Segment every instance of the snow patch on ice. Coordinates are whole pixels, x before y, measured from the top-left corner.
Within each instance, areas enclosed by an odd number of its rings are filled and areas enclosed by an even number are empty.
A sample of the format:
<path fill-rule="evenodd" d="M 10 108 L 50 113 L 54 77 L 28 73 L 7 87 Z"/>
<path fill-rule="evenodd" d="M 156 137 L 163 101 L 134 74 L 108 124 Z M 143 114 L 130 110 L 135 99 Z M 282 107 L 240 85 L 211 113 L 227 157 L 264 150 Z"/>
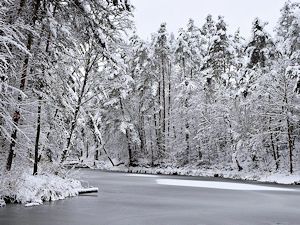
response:
<path fill-rule="evenodd" d="M 136 177 L 142 177 L 155 178 L 160 177 L 158 175 L 144 174 L 125 174 L 125 176 Z"/>
<path fill-rule="evenodd" d="M 31 202 L 33 203 L 29 203 L 25 204 L 25 207 L 29 207 L 38 206 L 42 204 L 41 202 Z"/>
<path fill-rule="evenodd" d="M 156 180 L 157 184 L 163 185 L 180 186 L 191 187 L 210 188 L 215 189 L 236 190 L 259 191 L 296 191 L 293 189 L 272 187 L 259 185 L 245 184 L 225 182 L 218 182 L 202 181 L 188 180 L 168 179 L 158 179 Z"/>

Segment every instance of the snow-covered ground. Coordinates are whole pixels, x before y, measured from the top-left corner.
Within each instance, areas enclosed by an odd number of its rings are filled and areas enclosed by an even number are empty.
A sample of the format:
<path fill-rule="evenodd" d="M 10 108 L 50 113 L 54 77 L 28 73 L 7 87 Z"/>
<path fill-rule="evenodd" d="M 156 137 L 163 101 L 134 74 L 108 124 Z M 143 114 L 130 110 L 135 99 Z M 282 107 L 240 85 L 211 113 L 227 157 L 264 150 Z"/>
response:
<path fill-rule="evenodd" d="M 20 175 L 16 176 L 6 176 L 2 175 L 0 186 L 0 206 L 5 206 L 4 198 L 12 202 L 17 203 L 21 203 L 27 206 L 34 206 L 42 204 L 45 201 L 53 201 L 63 199 L 74 196 L 78 195 L 79 190 L 82 190 L 83 188 L 80 181 L 74 179 L 68 178 L 64 178 L 51 174 L 39 175 L 33 176 L 28 173 L 24 172 Z"/>

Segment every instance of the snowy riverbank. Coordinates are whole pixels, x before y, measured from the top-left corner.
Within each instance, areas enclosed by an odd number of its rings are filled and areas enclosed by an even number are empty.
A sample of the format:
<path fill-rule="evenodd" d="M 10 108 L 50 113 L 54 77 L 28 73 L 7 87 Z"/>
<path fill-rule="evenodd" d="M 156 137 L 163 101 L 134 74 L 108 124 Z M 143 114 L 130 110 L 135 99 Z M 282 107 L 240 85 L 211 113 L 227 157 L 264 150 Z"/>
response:
<path fill-rule="evenodd" d="M 114 167 L 108 162 L 102 162 L 98 164 L 94 164 L 86 162 L 83 167 L 88 167 L 92 169 L 97 169 L 111 171 L 124 172 L 146 174 L 154 174 L 173 175 L 192 176 L 215 177 L 219 177 L 232 179 L 239 180 L 249 180 L 254 181 L 275 183 L 282 184 L 300 184 L 300 171 L 296 171 L 292 174 L 281 172 L 252 171 L 246 170 L 239 171 L 236 169 L 226 168 L 228 169 L 210 168 L 200 168 L 196 166 L 176 167 L 170 165 L 162 167 L 127 167 L 123 165 L 115 166 Z"/>
<path fill-rule="evenodd" d="M 78 195 L 78 191 L 83 188 L 80 181 L 74 179 L 68 178 L 62 178 L 58 176 L 50 174 L 40 175 L 33 176 L 25 172 L 18 176 L 6 174 L 1 176 L 0 191 L 0 206 L 4 206 L 6 202 L 18 203 L 25 204 L 25 206 L 33 206 L 42 204 L 45 201 L 52 201 L 64 199 L 68 197 L 72 197 Z"/>
<path fill-rule="evenodd" d="M 177 175 L 188 176 L 192 176 L 215 177 L 219 177 L 232 179 L 239 180 L 247 180 L 264 182 L 268 182 L 282 184 L 300 184 L 300 175 L 292 175 L 281 173 L 272 173 L 266 174 L 250 173 L 252 174 L 236 171 L 229 171 L 210 169 L 202 170 L 204 169 L 180 168 L 173 168 L 169 167 L 165 168 L 153 168 L 133 167 L 127 168 L 123 167 L 117 167 L 109 169 L 113 171 L 118 171 L 134 173 L 149 174 Z"/>

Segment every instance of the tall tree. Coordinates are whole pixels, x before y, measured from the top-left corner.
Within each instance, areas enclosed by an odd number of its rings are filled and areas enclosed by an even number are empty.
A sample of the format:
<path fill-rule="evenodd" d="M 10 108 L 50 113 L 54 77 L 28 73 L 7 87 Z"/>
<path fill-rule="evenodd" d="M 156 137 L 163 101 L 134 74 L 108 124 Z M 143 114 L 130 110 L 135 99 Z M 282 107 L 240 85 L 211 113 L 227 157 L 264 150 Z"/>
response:
<path fill-rule="evenodd" d="M 157 143 L 160 154 L 164 153 L 166 148 L 166 144 L 167 118 L 166 119 L 167 114 L 167 110 L 168 100 L 167 96 L 168 94 L 167 75 L 169 64 L 170 58 L 169 53 L 170 55 L 170 49 L 168 41 L 168 35 L 165 22 L 160 27 L 153 41 L 154 57 L 153 59 L 156 65 L 159 65 L 156 70 L 156 74 L 158 82 L 157 99 L 157 110 L 156 121 L 157 133 Z"/>

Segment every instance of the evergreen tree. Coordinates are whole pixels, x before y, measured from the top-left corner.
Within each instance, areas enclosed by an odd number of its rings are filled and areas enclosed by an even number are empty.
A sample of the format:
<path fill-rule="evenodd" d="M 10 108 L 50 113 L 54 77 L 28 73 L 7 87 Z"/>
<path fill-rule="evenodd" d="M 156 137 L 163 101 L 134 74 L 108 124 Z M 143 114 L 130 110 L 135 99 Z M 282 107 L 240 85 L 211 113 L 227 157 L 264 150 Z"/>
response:
<path fill-rule="evenodd" d="M 155 110 L 158 113 L 155 115 L 156 127 L 156 131 L 158 152 L 163 155 L 166 149 L 167 121 L 167 105 L 171 103 L 168 102 L 168 71 L 170 59 L 170 48 L 169 44 L 168 39 L 169 34 L 167 33 L 166 24 L 162 23 L 157 33 L 154 38 L 153 43 L 153 47 L 154 51 L 153 60 L 157 68 L 155 71 L 158 83 L 157 92 L 157 105 Z"/>

